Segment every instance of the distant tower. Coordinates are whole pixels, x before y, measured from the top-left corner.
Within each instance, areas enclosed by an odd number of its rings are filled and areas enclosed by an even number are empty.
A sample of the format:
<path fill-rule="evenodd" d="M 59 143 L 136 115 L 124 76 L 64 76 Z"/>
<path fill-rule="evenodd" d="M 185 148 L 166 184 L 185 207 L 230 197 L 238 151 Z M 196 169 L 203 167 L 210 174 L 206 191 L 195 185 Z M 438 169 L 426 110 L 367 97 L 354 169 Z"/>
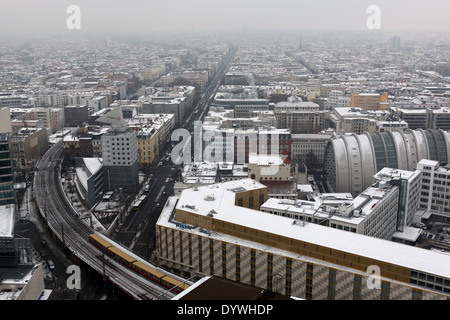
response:
<path fill-rule="evenodd" d="M 298 46 L 298 50 L 299 52 L 303 50 L 303 48 L 302 37 L 300 37 Z"/>
<path fill-rule="evenodd" d="M 401 37 L 395 36 L 391 38 L 390 44 L 390 48 L 392 52 L 399 52 L 400 50 L 400 38 Z"/>

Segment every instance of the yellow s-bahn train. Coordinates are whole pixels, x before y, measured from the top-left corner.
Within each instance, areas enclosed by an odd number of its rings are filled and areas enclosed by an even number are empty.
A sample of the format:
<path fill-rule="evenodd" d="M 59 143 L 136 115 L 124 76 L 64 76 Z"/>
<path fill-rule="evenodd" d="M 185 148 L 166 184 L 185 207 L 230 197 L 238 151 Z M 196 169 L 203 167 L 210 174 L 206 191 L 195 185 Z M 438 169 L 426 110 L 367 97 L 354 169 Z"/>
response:
<path fill-rule="evenodd" d="M 92 243 L 101 250 L 110 256 L 114 258 L 129 268 L 140 274 L 161 285 L 169 289 L 174 288 L 175 292 L 179 293 L 190 286 L 161 272 L 142 262 L 137 260 L 116 247 L 98 235 L 96 234 L 90 234 L 89 237 L 90 242 Z"/>

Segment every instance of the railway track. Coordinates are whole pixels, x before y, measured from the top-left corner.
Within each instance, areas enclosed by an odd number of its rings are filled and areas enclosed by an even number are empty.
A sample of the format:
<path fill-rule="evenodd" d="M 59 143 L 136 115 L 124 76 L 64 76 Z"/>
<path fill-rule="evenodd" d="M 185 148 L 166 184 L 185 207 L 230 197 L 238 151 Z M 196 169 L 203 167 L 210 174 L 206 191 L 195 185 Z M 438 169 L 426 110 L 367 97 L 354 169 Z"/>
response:
<path fill-rule="evenodd" d="M 144 300 L 155 299 L 159 297 L 172 298 L 174 294 L 163 295 L 168 290 L 161 287 L 147 279 L 123 266 L 120 262 L 107 258 L 99 259 L 101 252 L 87 240 L 89 235 L 94 232 L 86 223 L 79 218 L 77 212 L 73 207 L 63 190 L 60 175 L 60 170 L 63 153 L 62 146 L 62 142 L 58 142 L 47 151 L 38 164 L 34 179 L 34 189 L 37 207 L 43 217 L 47 222 L 48 226 L 65 247 L 82 261 L 101 274 L 105 276 L 112 282 L 135 299 L 140 300 Z"/>

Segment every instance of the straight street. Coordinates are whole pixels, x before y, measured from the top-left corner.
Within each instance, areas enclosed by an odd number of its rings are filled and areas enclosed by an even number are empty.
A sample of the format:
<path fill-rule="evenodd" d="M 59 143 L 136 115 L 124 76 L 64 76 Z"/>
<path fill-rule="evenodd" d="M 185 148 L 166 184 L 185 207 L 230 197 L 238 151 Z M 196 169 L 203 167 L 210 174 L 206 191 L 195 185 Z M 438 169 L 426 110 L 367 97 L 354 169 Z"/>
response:
<path fill-rule="evenodd" d="M 119 230 L 113 238 L 116 242 L 120 243 L 145 259 L 151 259 L 153 246 L 156 242 L 155 233 L 155 225 L 163 207 L 169 196 L 173 195 L 173 186 L 181 169 L 181 165 L 176 165 L 170 160 L 163 160 L 171 151 L 171 141 L 164 146 L 159 158 L 155 160 L 155 163 L 163 162 L 162 166 L 153 167 L 149 169 L 152 179 L 148 182 L 150 186 L 150 190 L 146 193 L 147 197 L 145 201 L 138 210 L 132 210 L 125 218 Z M 201 121 L 208 112 L 209 102 L 214 96 L 228 67 L 235 53 L 233 52 L 228 60 L 211 81 L 204 93 L 194 107 L 192 113 L 185 120 L 183 128 L 190 131 L 193 130 L 194 121 Z"/>

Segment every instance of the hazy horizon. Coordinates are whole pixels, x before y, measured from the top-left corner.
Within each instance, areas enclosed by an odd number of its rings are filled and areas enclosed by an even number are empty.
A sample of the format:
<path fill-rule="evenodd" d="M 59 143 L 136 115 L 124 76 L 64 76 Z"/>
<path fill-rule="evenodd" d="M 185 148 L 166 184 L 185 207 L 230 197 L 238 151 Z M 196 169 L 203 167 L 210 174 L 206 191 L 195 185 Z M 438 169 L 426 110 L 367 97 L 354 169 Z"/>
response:
<path fill-rule="evenodd" d="M 343 30 L 372 32 L 367 27 L 366 22 L 370 15 L 366 9 L 371 5 L 378 5 L 381 13 L 381 31 L 450 31 L 450 20 L 446 17 L 450 11 L 450 0 L 409 1 L 401 0 L 394 1 L 380 0 L 375 1 L 357 0 L 334 1 L 330 0 L 308 1 L 284 0 L 246 0 L 242 1 L 232 0 L 227 1 L 205 0 L 148 0 L 109 1 L 101 0 L 92 1 L 82 0 L 69 1 L 65 0 L 22 1 L 2 0 L 0 14 L 0 36 L 37 36 L 46 34 L 61 35 L 76 33 L 84 35 L 99 34 L 134 35 L 164 32 L 174 33 L 205 32 L 236 32 L 295 31 L 299 30 L 312 31 Z M 81 30 L 69 30 L 65 24 L 70 15 L 66 11 L 70 5 L 78 5 L 81 11 Z"/>

